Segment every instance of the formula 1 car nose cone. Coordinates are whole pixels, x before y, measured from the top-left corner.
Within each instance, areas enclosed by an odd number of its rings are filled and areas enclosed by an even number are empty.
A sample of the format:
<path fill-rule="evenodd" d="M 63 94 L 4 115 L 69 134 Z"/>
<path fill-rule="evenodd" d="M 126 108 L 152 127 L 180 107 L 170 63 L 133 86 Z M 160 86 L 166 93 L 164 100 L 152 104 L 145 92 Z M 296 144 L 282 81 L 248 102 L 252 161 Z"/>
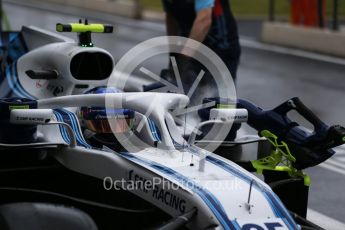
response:
<path fill-rule="evenodd" d="M 37 135 L 36 136 L 37 129 L 37 125 L 26 125 L 10 124 L 10 118 L 11 110 L 18 109 L 37 109 L 37 102 L 33 100 L 16 98 L 12 98 L 10 99 L 6 99 L 0 100 L 0 125 L 2 128 L 0 131 L 0 142 L 2 143 L 11 144 L 15 143 L 20 144 L 31 143 L 36 141 Z"/>

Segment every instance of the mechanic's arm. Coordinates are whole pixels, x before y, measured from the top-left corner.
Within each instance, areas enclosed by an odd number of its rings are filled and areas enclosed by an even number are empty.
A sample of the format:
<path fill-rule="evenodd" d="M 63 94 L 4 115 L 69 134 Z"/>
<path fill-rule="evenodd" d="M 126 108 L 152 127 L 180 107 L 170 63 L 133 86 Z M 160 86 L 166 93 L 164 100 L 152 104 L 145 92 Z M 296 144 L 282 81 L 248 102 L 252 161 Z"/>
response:
<path fill-rule="evenodd" d="M 189 38 L 197 41 L 201 43 L 204 41 L 211 27 L 212 23 L 212 12 L 213 8 L 211 7 L 207 7 L 197 12 L 197 14 L 196 19 L 195 19 L 190 33 Z M 191 57 L 195 54 L 194 53 L 193 51 L 187 48 L 189 44 L 186 44 L 184 49 L 182 50 L 182 54 L 187 55 L 185 56 Z"/>
<path fill-rule="evenodd" d="M 201 43 L 204 41 L 209 31 L 212 24 L 212 8 L 207 8 L 198 12 L 195 20 L 190 34 L 189 37 L 190 38 L 200 42 Z"/>

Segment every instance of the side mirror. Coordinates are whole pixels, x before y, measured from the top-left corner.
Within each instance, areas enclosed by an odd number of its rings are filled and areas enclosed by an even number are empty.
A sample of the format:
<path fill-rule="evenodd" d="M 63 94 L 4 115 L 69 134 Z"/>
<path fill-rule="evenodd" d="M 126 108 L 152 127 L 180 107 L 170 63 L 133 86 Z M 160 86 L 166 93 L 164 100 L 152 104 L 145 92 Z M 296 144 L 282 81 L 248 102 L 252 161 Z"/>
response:
<path fill-rule="evenodd" d="M 70 138 L 70 147 L 74 148 L 77 144 L 76 139 L 76 137 L 73 130 L 71 126 L 66 123 L 53 121 L 53 114 L 54 114 L 52 109 L 13 109 L 15 110 L 11 110 L 10 117 L 10 122 L 11 124 L 20 125 L 27 125 L 31 126 L 44 125 L 61 125 L 65 126 L 69 134 Z"/>
<path fill-rule="evenodd" d="M 208 121 L 203 121 L 205 122 L 200 123 L 195 127 L 188 140 L 189 145 L 193 145 L 195 142 L 196 137 L 198 132 L 203 126 L 211 124 L 217 124 L 232 123 L 230 122 L 236 123 L 240 123 L 247 122 L 248 118 L 248 111 L 245 109 L 211 109 L 210 113 L 210 117 Z"/>
<path fill-rule="evenodd" d="M 10 116 L 10 123 L 18 125 L 40 125 L 49 123 L 52 119 L 53 115 L 53 111 L 50 109 L 15 109 L 11 111 Z"/>
<path fill-rule="evenodd" d="M 233 122 L 234 123 L 240 123 L 247 122 L 248 120 L 248 111 L 245 109 L 211 109 L 210 114 L 210 120 L 217 120 L 222 121 L 225 123 Z"/>

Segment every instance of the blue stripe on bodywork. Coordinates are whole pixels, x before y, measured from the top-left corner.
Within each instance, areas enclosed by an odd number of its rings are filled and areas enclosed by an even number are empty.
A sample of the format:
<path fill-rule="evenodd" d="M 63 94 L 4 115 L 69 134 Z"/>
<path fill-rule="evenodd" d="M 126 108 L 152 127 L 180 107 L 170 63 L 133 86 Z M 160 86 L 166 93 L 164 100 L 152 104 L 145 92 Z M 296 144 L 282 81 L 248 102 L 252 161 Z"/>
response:
<path fill-rule="evenodd" d="M 78 146 L 81 146 L 87 148 L 92 148 L 85 140 L 80 132 L 79 126 L 76 119 L 75 114 L 66 110 L 62 109 L 56 109 L 55 112 L 59 114 L 57 115 L 60 116 L 62 120 L 62 122 L 64 122 L 70 125 L 72 128 L 76 136 Z M 67 130 L 63 129 L 65 131 L 61 134 L 63 135 L 67 135 L 68 136 L 66 131 Z"/>
<path fill-rule="evenodd" d="M 75 114 L 65 109 L 61 109 L 60 112 L 68 116 L 70 119 L 72 126 L 73 130 L 75 131 L 76 135 L 80 142 L 80 144 L 84 145 L 84 147 L 91 148 L 91 146 L 87 144 L 83 136 L 80 131 L 78 121 Z"/>
<path fill-rule="evenodd" d="M 10 69 L 12 68 L 8 67 L 10 68 L 6 68 L 6 76 L 8 84 L 15 96 L 22 97 L 20 98 L 25 98 L 25 97 L 18 89 L 17 91 L 17 86 L 15 84 L 12 80 L 11 72 Z"/>
<path fill-rule="evenodd" d="M 233 223 L 236 227 L 236 228 L 241 229 L 242 229 L 238 222 L 236 221 L 238 220 L 234 220 Z"/>
<path fill-rule="evenodd" d="M 177 172 L 172 169 L 160 164 L 140 158 L 128 153 L 121 153 L 121 155 L 130 160 L 135 162 L 144 164 L 156 170 L 172 177 L 180 183 L 186 186 L 198 194 L 200 198 L 204 201 L 214 214 L 217 218 L 217 219 L 221 224 L 224 229 L 229 229 L 233 230 L 238 229 L 228 217 L 223 207 L 219 201 L 212 193 L 205 189 L 195 184 L 196 183 L 183 175 Z"/>
<path fill-rule="evenodd" d="M 84 138 L 83 134 L 82 134 L 80 129 L 79 122 L 75 114 L 65 109 L 62 109 L 70 118 L 72 122 L 73 127 L 77 135 L 78 136 L 81 143 L 81 145 L 82 145 L 87 148 L 92 148 L 92 146 L 88 144 Z"/>
<path fill-rule="evenodd" d="M 254 183 L 254 187 L 255 187 L 262 191 L 264 196 L 269 203 L 276 217 L 281 218 L 287 226 L 291 229 L 299 229 L 295 222 L 280 200 L 277 196 L 276 194 L 264 187 L 259 186 L 259 185 Z M 216 165 L 222 168 L 226 171 L 236 176 L 250 184 L 252 180 L 249 176 L 245 174 L 233 166 L 223 161 L 211 156 L 207 156 L 205 160 Z M 198 157 L 199 153 L 198 150 L 192 147 L 187 148 L 191 153 L 197 155 Z M 174 142 L 175 147 L 185 148 L 184 146 Z"/>
<path fill-rule="evenodd" d="M 37 99 L 35 98 L 24 89 L 20 82 L 19 77 L 18 79 L 17 68 L 17 62 L 14 62 L 12 65 L 12 71 L 10 72 L 12 72 L 11 76 L 12 74 L 15 83 L 18 89 L 21 93 L 25 95 L 26 98 L 31 99 Z"/>
<path fill-rule="evenodd" d="M 6 69 L 6 75 L 8 82 L 9 85 L 15 95 L 22 98 L 33 99 L 35 99 L 32 95 L 27 92 L 22 86 L 17 75 L 17 64 L 15 61 L 13 64 Z"/>
<path fill-rule="evenodd" d="M 153 120 L 152 122 L 152 120 L 148 118 L 148 120 L 147 118 L 150 127 L 151 133 L 153 136 L 156 142 L 157 141 L 161 141 L 161 138 L 158 132 L 155 124 Z"/>
<path fill-rule="evenodd" d="M 24 89 L 19 80 L 17 72 L 17 60 L 27 52 L 27 48 L 24 41 L 21 36 L 21 34 L 17 32 L 13 32 L 7 33 L 3 33 L 8 36 L 0 36 L 1 40 L 0 45 L 3 49 L 8 51 L 2 53 L 5 63 L 2 64 L 6 67 L 3 74 L 4 79 L 6 78 L 10 90 L 6 94 L 6 96 L 11 96 L 11 95 L 23 98 L 32 99 L 36 99 Z"/>
<path fill-rule="evenodd" d="M 65 127 L 63 125 L 59 125 L 59 129 L 63 139 L 64 139 L 65 142 L 69 144 L 70 142 L 70 140 Z M 59 122 L 64 122 L 64 120 L 60 113 L 56 111 L 54 111 L 54 114 Z"/>
<path fill-rule="evenodd" d="M 267 199 L 275 213 L 277 217 L 281 218 L 286 224 L 291 229 L 298 229 L 293 219 L 279 199 L 274 193 L 270 191 L 266 188 L 262 186 L 262 187 L 255 183 L 253 185 L 263 192 L 264 195 Z M 206 159 L 207 161 L 216 165 L 222 168 L 228 172 L 250 183 L 252 180 L 250 177 L 244 174 L 234 167 L 228 164 L 227 163 L 216 158 L 211 156 L 207 156 Z"/>

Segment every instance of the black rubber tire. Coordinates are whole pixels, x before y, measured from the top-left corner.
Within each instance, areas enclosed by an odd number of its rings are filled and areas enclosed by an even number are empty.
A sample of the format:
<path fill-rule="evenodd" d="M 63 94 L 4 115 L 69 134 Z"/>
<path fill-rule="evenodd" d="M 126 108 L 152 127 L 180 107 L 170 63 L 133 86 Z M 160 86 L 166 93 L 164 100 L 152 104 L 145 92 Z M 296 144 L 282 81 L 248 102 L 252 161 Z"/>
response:
<path fill-rule="evenodd" d="M 0 206 L 0 229 L 5 230 L 78 230 L 96 230 L 98 229 L 96 225 L 89 215 L 78 209 L 56 205 L 40 203 L 13 203 Z"/>

